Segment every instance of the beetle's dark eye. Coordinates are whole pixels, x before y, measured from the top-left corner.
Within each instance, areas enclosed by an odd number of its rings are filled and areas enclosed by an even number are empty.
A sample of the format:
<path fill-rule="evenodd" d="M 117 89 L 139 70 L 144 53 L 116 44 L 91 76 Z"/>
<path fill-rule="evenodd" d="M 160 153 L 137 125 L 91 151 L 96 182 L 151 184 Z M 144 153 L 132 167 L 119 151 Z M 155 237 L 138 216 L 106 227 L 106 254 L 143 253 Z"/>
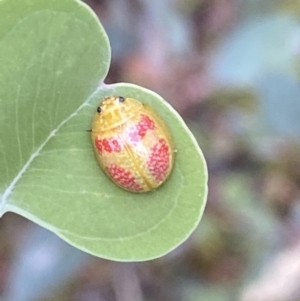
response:
<path fill-rule="evenodd" d="M 97 112 L 100 113 L 101 113 L 101 107 L 99 107 L 101 106 L 97 107 Z"/>
<path fill-rule="evenodd" d="M 125 101 L 125 98 L 121 96 L 119 98 L 119 102 L 121 102 L 121 103 Z"/>

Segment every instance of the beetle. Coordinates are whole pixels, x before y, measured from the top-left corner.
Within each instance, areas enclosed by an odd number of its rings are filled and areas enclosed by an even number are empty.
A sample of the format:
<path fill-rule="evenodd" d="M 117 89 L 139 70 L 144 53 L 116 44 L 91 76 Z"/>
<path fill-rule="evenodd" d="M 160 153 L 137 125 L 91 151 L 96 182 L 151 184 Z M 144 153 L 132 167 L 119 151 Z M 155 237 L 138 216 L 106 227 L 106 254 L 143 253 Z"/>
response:
<path fill-rule="evenodd" d="M 94 149 L 95 155 L 100 166 L 112 181 L 122 188 L 131 192 L 140 193 L 154 190 L 164 183 L 171 173 L 174 163 L 175 152 L 173 138 L 168 126 L 162 118 L 149 106 L 134 98 L 119 96 L 108 96 L 103 99 L 97 109 L 92 123 L 91 138 Z"/>

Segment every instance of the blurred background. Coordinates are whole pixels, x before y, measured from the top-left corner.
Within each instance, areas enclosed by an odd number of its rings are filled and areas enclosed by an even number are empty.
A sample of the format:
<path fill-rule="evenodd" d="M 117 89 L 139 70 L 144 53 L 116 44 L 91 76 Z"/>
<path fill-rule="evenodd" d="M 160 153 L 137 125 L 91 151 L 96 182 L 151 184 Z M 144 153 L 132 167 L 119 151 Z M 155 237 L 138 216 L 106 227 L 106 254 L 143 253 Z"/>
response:
<path fill-rule="evenodd" d="M 73 248 L 49 232 L 16 215 L 8 213 L 0 221 L 0 300 L 11 301 L 59 300 L 64 301 L 165 301 L 295 301 L 300 300 L 300 113 L 300 0 L 85 0 L 101 20 L 110 38 L 112 49 L 112 64 L 106 83 L 131 82 L 156 91 L 178 111 L 193 132 L 208 162 L 210 180 L 208 202 L 202 221 L 193 235 L 175 251 L 160 259 L 142 263 L 118 263 L 96 258 Z"/>

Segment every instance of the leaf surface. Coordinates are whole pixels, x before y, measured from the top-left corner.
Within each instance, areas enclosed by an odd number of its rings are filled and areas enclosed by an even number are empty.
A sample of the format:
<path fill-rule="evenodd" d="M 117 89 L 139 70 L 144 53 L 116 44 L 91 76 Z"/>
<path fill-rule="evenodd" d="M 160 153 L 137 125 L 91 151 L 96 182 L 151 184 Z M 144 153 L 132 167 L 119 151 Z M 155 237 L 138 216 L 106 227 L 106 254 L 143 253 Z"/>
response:
<path fill-rule="evenodd" d="M 11 210 L 49 229 L 73 245 L 94 255 L 114 260 L 127 261 L 140 261 L 159 257 L 169 252 L 185 240 L 197 226 L 205 206 L 207 190 L 207 173 L 205 161 L 196 141 L 180 117 L 160 96 L 146 89 L 130 84 L 103 85 L 110 63 L 110 48 L 106 34 L 93 12 L 80 2 L 71 0 L 32 1 L 28 0 L 0 1 L 0 112 L 0 137 L 0 188 L 1 214 Z M 177 152 L 174 170 L 169 180 L 155 192 L 142 194 L 134 194 L 120 189 L 103 174 L 95 159 L 89 133 L 85 131 L 90 129 L 93 116 L 101 98 L 110 95 L 131 96 L 151 105 L 168 123 L 174 136 Z"/>

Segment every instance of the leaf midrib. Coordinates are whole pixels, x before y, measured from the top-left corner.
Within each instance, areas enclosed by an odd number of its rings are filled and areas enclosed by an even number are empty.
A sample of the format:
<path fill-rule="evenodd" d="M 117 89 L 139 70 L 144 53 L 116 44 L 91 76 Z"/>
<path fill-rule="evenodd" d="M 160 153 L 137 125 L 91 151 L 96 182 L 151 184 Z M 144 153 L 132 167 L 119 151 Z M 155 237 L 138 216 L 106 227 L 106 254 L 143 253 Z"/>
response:
<path fill-rule="evenodd" d="M 74 117 L 76 117 L 79 112 L 86 106 L 88 105 L 91 100 L 92 100 L 95 93 L 97 93 L 98 89 L 96 89 L 87 99 L 87 100 L 80 105 L 76 110 L 65 119 L 53 130 L 50 133 L 46 138 L 42 144 L 38 147 L 34 153 L 32 153 L 30 157 L 26 163 L 25 163 L 16 176 L 11 182 L 5 190 L 1 197 L 0 202 L 0 218 L 5 212 L 5 205 L 7 204 L 9 196 L 12 194 L 13 190 L 18 182 L 22 177 L 23 175 L 28 169 L 34 160 L 42 151 L 47 144 L 51 139 L 53 137 L 54 137 L 63 126 Z"/>

